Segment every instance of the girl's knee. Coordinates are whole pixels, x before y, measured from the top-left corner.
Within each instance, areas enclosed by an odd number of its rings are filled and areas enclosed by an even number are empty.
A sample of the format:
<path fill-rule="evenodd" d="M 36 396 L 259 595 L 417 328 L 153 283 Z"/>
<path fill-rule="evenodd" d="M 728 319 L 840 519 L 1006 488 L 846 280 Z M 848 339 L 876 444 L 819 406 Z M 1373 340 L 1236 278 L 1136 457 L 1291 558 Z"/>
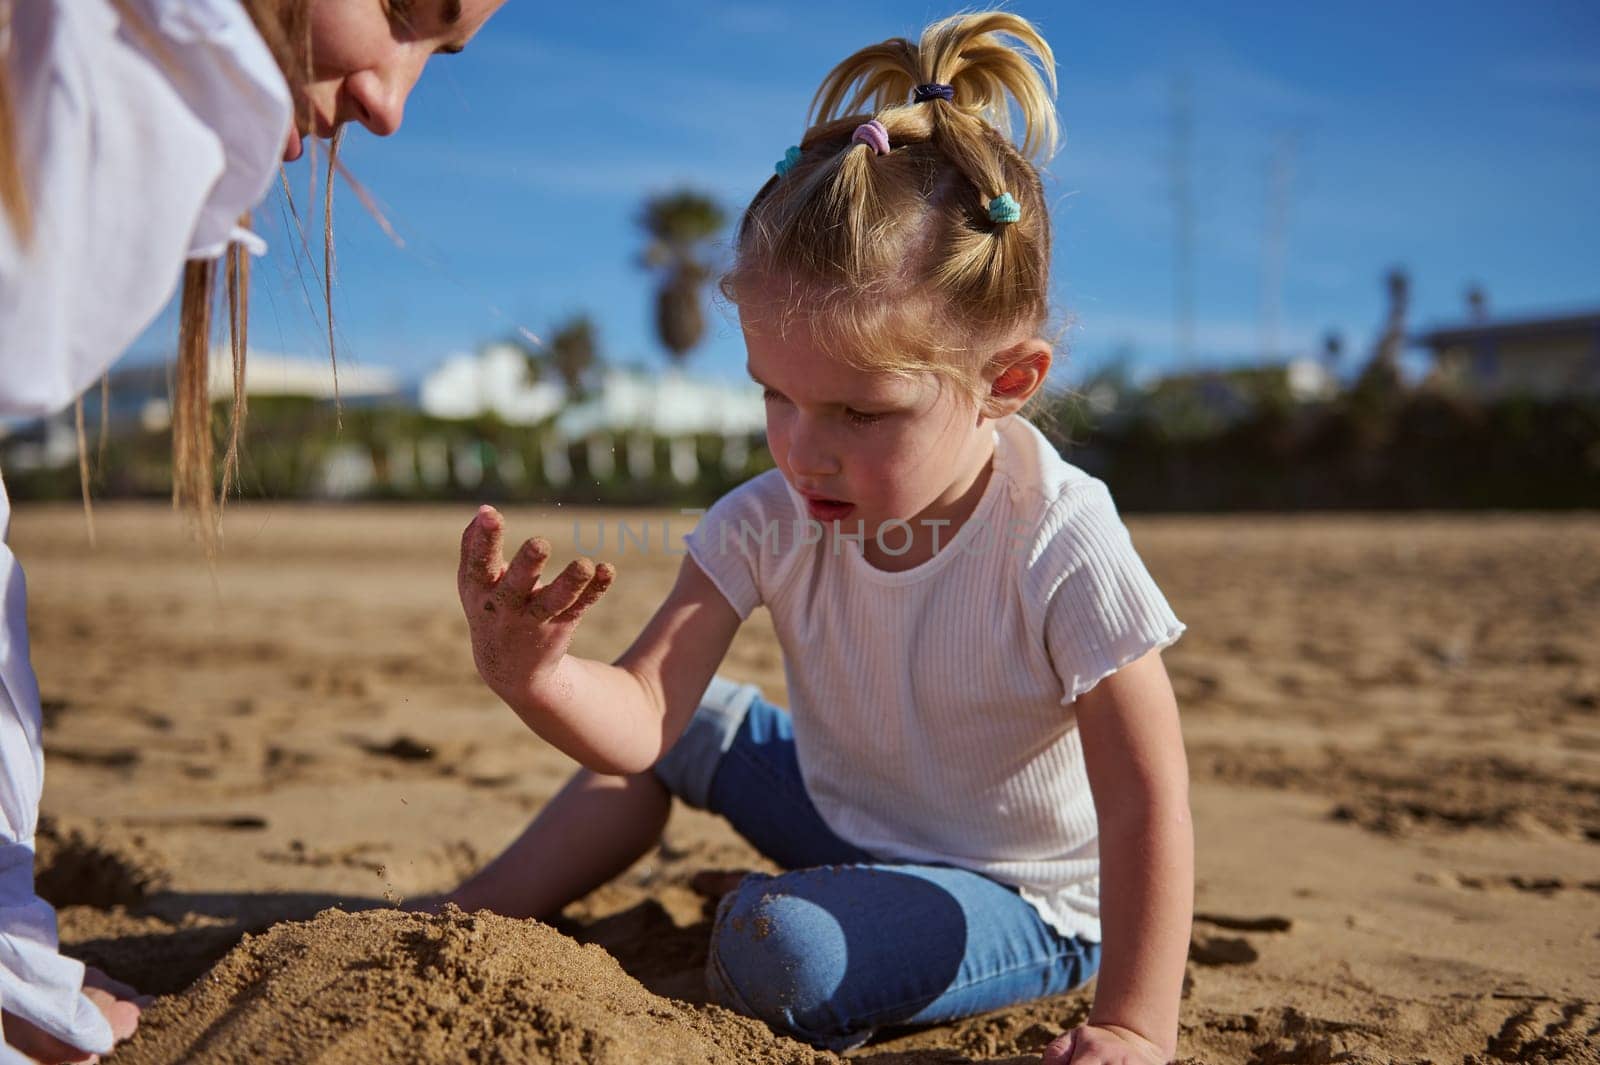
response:
<path fill-rule="evenodd" d="M 746 877 L 737 889 L 724 897 L 717 910 L 706 971 L 712 992 L 731 1007 L 806 1042 L 837 1049 L 857 1043 L 869 1032 L 852 1033 L 852 1020 L 839 1009 L 838 994 L 845 980 L 848 955 L 844 932 L 835 916 L 817 902 L 784 889 L 783 879 L 756 874 Z"/>

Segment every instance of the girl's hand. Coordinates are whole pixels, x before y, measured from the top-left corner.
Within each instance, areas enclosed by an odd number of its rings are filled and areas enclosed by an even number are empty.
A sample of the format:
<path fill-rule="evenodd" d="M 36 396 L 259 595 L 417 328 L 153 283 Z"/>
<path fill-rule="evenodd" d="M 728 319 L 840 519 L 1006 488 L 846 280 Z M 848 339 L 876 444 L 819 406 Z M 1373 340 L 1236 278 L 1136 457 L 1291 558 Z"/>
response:
<path fill-rule="evenodd" d="M 483 506 L 463 533 L 457 589 L 470 628 L 475 664 L 487 685 L 516 709 L 538 704 L 540 688 L 551 681 L 583 614 L 610 587 L 616 571 L 609 565 L 576 558 L 553 580 L 540 586 L 538 580 L 551 551 L 548 541 L 537 538 L 525 541 L 508 566 L 501 555 L 504 520 L 493 507 Z"/>
<path fill-rule="evenodd" d="M 1172 1058 L 1153 1043 L 1129 1029 L 1117 1026 L 1085 1024 L 1056 1039 L 1043 1052 L 1042 1065 L 1166 1065 Z"/>

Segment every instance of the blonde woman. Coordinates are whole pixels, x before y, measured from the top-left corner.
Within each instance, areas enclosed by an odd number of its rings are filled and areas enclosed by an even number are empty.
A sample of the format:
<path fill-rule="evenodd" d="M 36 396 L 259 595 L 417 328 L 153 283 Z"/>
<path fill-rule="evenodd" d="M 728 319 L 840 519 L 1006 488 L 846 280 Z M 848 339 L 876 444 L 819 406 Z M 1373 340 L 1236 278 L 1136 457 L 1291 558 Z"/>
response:
<path fill-rule="evenodd" d="M 225 255 L 235 340 L 242 340 L 248 256 L 266 250 L 242 219 L 267 194 L 281 161 L 299 158 L 305 137 L 330 137 L 343 123 L 358 122 L 381 136 L 398 130 L 408 94 L 431 55 L 459 51 L 504 0 L 0 0 L 0 416 L 46 415 L 68 404 L 100 376 L 157 314 L 183 277 L 182 372 L 174 419 L 177 493 L 207 521 L 213 488 L 206 364 L 212 286 Z M 0 1061 L 89 1061 L 134 1031 L 140 1009 L 131 991 L 59 954 L 54 912 L 33 891 L 33 841 L 42 782 L 39 693 L 29 660 L 24 580 L 15 556 L 0 543 L 0 770 L 0 992 L 4 1037 Z M 9 505 L 0 486 L 0 530 L 9 523 Z"/>

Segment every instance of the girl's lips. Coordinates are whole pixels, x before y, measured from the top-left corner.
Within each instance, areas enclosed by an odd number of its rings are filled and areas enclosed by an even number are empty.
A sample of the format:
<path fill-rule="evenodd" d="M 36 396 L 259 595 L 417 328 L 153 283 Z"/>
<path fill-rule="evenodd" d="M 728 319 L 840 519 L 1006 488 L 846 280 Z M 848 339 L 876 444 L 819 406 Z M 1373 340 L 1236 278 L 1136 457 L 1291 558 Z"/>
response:
<path fill-rule="evenodd" d="M 836 521 L 848 516 L 855 508 L 854 504 L 846 502 L 818 499 L 807 496 L 806 503 L 808 512 L 813 519 L 823 522 Z"/>

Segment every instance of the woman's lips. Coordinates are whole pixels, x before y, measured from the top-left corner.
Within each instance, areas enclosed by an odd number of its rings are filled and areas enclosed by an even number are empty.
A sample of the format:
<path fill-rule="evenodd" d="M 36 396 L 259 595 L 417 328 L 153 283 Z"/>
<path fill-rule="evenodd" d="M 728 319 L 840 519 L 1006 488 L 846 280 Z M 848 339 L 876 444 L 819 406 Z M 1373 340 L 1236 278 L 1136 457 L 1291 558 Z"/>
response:
<path fill-rule="evenodd" d="M 855 509 L 855 505 L 851 503 L 833 500 L 828 500 L 806 497 L 807 511 L 812 518 L 821 522 L 830 522 L 840 520 L 846 517 Z"/>

